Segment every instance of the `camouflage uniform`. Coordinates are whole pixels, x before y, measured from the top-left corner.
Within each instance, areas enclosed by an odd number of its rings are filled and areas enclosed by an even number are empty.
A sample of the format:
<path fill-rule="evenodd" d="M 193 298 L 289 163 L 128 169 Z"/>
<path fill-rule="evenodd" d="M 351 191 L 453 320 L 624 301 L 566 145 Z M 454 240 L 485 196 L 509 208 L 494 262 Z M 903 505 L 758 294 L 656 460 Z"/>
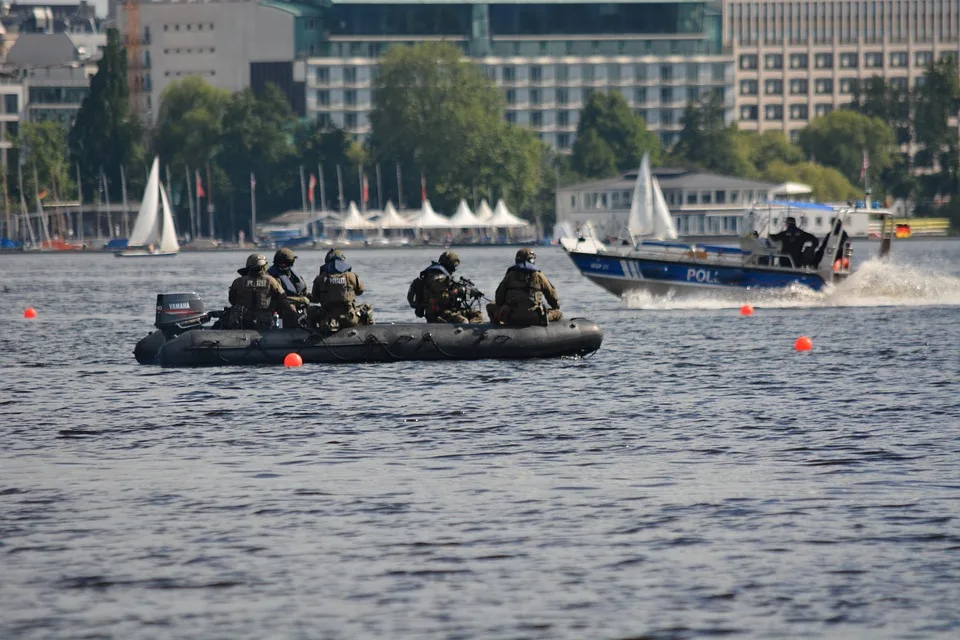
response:
<path fill-rule="evenodd" d="M 266 273 L 266 257 L 252 253 L 247 259 L 245 268 L 237 270 L 242 276 L 233 281 L 229 290 L 228 299 L 232 307 L 228 312 L 229 318 L 222 324 L 229 329 L 252 329 L 263 330 L 272 327 L 274 311 L 289 310 L 289 304 L 285 299 L 283 288 L 277 280 Z"/>
<path fill-rule="evenodd" d="M 534 265 L 535 253 L 529 249 L 521 249 L 516 256 L 516 264 L 508 269 L 496 292 L 494 303 L 488 304 L 487 309 L 491 321 L 495 323 L 517 325 L 543 325 L 563 319 L 556 291 L 545 275 Z M 544 297 L 553 309 L 547 310 L 544 304 Z"/>
<path fill-rule="evenodd" d="M 329 254 L 329 259 L 313 282 L 312 299 L 322 306 L 312 314 L 311 322 L 320 328 L 331 331 L 363 324 L 373 324 L 371 311 L 368 305 L 363 305 L 358 309 L 355 305 L 356 297 L 363 294 L 364 288 L 357 275 L 352 272 L 350 265 L 346 263 L 342 252 L 336 251 Z"/>
<path fill-rule="evenodd" d="M 290 248 L 282 248 L 275 253 L 273 265 L 267 271 L 268 275 L 274 277 L 281 285 L 290 304 L 281 307 L 281 316 L 284 327 L 298 327 L 300 317 L 306 310 L 311 301 L 305 280 L 293 271 L 293 265 L 297 257 Z"/>
<path fill-rule="evenodd" d="M 424 305 L 424 314 L 428 323 L 482 323 L 482 311 L 467 308 L 459 296 L 464 293 L 461 286 L 454 280 L 452 275 L 461 262 L 456 252 L 444 252 L 437 262 L 433 262 L 428 268 L 421 272 L 420 277 L 423 281 Z"/>

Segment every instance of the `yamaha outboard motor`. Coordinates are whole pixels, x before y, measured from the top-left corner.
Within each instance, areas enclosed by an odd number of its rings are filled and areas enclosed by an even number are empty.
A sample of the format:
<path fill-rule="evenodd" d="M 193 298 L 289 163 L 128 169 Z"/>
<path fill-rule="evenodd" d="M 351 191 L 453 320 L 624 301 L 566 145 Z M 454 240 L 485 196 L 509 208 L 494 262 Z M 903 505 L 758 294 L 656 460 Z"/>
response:
<path fill-rule="evenodd" d="M 212 316 L 206 312 L 202 300 L 198 294 L 192 293 L 174 293 L 158 294 L 157 299 L 155 326 L 159 329 L 168 340 L 186 331 L 198 328 Z"/>

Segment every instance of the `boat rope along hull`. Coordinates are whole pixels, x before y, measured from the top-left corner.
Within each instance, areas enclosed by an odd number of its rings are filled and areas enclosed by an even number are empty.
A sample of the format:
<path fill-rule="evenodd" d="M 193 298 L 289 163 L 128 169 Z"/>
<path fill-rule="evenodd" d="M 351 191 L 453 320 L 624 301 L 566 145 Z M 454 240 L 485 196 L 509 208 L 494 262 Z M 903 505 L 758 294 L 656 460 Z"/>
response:
<path fill-rule="evenodd" d="M 670 261 L 638 257 L 568 251 L 570 257 L 580 272 L 586 277 L 608 291 L 618 296 L 629 291 L 648 291 L 657 295 L 669 292 L 682 293 L 701 292 L 705 290 L 758 289 L 780 289 L 799 284 L 815 291 L 821 290 L 825 284 L 823 277 L 817 272 L 702 262 Z"/>
<path fill-rule="evenodd" d="M 437 324 L 411 323 L 359 326 L 324 335 L 300 329 L 284 329 L 263 331 L 198 329 L 187 331 L 167 341 L 158 329 L 137 343 L 134 354 L 140 364 L 158 364 L 164 367 L 189 367 L 235 365 L 282 365 L 286 354 L 297 352 L 305 363 L 380 362 L 431 360 L 524 359 L 587 355 L 599 349 L 603 333 L 597 324 L 582 318 L 574 318 L 543 326 L 515 327 L 486 324 Z"/>

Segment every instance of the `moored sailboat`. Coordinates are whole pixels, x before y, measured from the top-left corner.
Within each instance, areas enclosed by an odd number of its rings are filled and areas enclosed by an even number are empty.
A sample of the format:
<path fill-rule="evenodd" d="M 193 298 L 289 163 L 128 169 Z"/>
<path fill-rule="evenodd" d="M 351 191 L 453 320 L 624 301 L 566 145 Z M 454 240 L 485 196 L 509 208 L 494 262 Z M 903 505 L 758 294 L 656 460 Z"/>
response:
<path fill-rule="evenodd" d="M 172 213 L 164 185 L 159 181 L 159 158 L 155 158 L 151 170 L 135 224 L 128 243 L 128 249 L 114 254 L 118 257 L 171 257 L 177 255 L 180 249 Z"/>

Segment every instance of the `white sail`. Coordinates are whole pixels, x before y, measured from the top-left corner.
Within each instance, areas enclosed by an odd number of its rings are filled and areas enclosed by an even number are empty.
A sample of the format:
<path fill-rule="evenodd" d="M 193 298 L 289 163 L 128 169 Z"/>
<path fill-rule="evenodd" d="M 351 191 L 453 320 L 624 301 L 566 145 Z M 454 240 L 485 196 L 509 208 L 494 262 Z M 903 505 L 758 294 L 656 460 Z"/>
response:
<path fill-rule="evenodd" d="M 634 189 L 630 212 L 627 224 L 627 231 L 631 237 L 646 236 L 654 232 L 653 215 L 654 206 L 649 153 L 645 153 L 642 159 Z"/>
<path fill-rule="evenodd" d="M 158 236 L 158 203 L 159 181 L 159 158 L 156 157 L 152 166 L 133 230 L 128 240 L 128 247 L 139 247 L 154 243 Z"/>
<path fill-rule="evenodd" d="M 173 252 L 177 252 L 181 249 L 177 239 L 176 230 L 172 213 L 164 186 L 161 182 L 159 186 L 162 208 L 162 221 L 159 250 L 164 253 Z"/>
<path fill-rule="evenodd" d="M 672 240 L 678 238 L 678 234 L 671 214 L 665 200 L 657 179 L 653 176 L 651 183 L 653 194 L 653 236 L 660 240 Z"/>

